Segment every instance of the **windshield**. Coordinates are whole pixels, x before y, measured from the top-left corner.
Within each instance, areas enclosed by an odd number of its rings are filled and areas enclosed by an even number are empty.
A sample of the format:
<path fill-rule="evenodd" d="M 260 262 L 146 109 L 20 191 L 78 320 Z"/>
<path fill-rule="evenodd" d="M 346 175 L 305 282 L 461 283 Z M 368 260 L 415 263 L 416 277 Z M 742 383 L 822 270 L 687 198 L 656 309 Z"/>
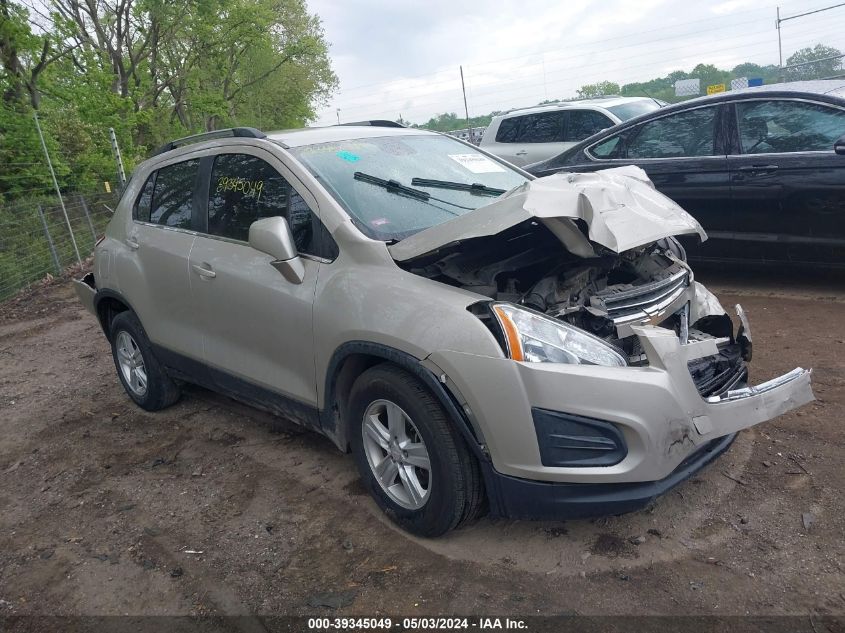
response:
<path fill-rule="evenodd" d="M 447 188 L 433 181 L 480 185 L 506 191 L 525 182 L 526 177 L 504 164 L 488 157 L 457 141 L 444 136 L 409 135 L 356 139 L 305 146 L 290 149 L 347 211 L 361 230 L 371 238 L 387 241 L 400 240 L 422 230 L 449 220 L 491 202 L 496 198 L 487 192 Z M 410 195 L 407 189 L 413 185 L 414 189 L 428 193 L 431 197 Z M 404 192 L 398 187 L 385 185 L 386 180 L 406 187 Z"/>
<path fill-rule="evenodd" d="M 657 101 L 650 99 L 631 102 L 607 107 L 608 110 L 618 117 L 622 122 L 632 118 L 658 110 L 661 106 Z"/>

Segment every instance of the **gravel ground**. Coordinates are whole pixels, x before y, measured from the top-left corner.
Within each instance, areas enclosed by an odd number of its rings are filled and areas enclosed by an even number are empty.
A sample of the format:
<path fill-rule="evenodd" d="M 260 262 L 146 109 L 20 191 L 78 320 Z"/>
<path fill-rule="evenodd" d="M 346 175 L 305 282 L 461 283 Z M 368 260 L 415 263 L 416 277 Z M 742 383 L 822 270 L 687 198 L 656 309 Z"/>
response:
<path fill-rule="evenodd" d="M 106 342 L 93 318 L 80 308 L 67 281 L 35 287 L 0 307 L 0 615 L 33 614 L 101 615 L 224 614 L 414 615 L 437 614 L 680 614 L 845 615 L 843 460 L 842 421 L 845 417 L 845 283 L 833 280 L 774 282 L 759 278 L 727 279 L 714 273 L 701 275 L 727 306 L 742 301 L 755 332 L 752 381 L 759 382 L 798 366 L 813 367 L 816 403 L 743 433 L 721 459 L 641 513 L 605 519 L 546 523 L 483 520 L 437 541 L 414 539 L 390 526 L 360 488 L 352 461 L 318 435 L 204 390 L 188 387 L 178 405 L 151 415 L 134 406 L 121 390 Z"/>

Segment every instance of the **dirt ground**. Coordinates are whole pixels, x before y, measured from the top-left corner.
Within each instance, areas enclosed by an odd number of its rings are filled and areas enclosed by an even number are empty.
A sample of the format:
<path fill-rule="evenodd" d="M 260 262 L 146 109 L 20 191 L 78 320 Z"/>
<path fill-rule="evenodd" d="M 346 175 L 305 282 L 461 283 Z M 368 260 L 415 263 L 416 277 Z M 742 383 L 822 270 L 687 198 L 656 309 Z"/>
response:
<path fill-rule="evenodd" d="M 760 382 L 797 366 L 812 367 L 816 403 L 741 434 L 728 454 L 643 512 L 601 520 L 540 523 L 484 520 L 436 541 L 413 539 L 389 525 L 358 485 L 353 462 L 319 436 L 199 388 L 187 388 L 178 405 L 151 415 L 132 405 L 117 380 L 107 344 L 94 319 L 81 308 L 67 282 L 38 287 L 0 306 L 0 614 L 302 614 L 337 615 L 510 614 L 744 614 L 845 615 L 843 458 L 845 398 L 845 282 L 823 279 L 774 282 L 765 275 L 728 279 L 711 272 L 700 275 L 728 306 L 741 301 L 751 320 L 754 337 L 753 381 Z"/>

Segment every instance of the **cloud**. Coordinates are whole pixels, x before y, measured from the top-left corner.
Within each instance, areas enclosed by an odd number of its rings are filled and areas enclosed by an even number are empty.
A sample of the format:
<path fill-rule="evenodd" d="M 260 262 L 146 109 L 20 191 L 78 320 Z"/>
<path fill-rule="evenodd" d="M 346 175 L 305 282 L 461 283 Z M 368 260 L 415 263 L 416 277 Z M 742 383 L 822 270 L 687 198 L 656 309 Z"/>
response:
<path fill-rule="evenodd" d="M 317 124 L 333 124 L 339 107 L 343 121 L 402 117 L 420 123 L 440 112 L 463 112 L 459 65 L 464 67 L 470 115 L 534 104 L 541 100 L 572 96 L 584 84 L 608 79 L 621 84 L 662 76 L 675 69 L 689 69 L 701 62 L 730 67 L 740 62 L 777 63 L 777 39 L 772 24 L 775 13 L 768 0 L 703 0 L 694 4 L 677 0 L 572 0 L 556 3 L 539 0 L 388 2 L 380 0 L 309 0 L 309 8 L 322 17 L 340 89 L 319 114 Z M 791 22 L 784 32 L 784 53 L 820 41 L 835 42 L 845 20 L 845 8 Z M 802 0 L 782 0 L 782 13 L 803 11 Z"/>

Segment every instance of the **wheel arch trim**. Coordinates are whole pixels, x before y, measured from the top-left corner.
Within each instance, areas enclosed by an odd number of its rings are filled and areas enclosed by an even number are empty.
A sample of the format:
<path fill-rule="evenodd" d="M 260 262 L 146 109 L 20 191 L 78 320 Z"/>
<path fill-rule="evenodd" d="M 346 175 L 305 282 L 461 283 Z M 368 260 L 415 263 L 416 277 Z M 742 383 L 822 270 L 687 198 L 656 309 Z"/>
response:
<path fill-rule="evenodd" d="M 106 337 L 110 339 L 110 332 L 101 309 L 101 305 L 103 301 L 111 299 L 124 305 L 130 311 L 138 317 L 138 313 L 134 309 L 129 301 L 123 295 L 116 291 L 108 289 L 98 289 L 94 299 L 94 306 L 98 321 Z"/>
<path fill-rule="evenodd" d="M 408 353 L 383 344 L 359 340 L 345 342 L 335 350 L 329 362 L 325 376 L 324 406 L 320 412 L 320 421 L 323 432 L 329 437 L 343 450 L 347 450 L 348 444 L 347 422 L 341 408 L 343 403 L 337 402 L 338 379 L 344 380 L 343 372 L 346 361 L 353 357 L 368 358 L 377 361 L 367 364 L 351 378 L 352 381 L 366 369 L 380 362 L 389 362 L 407 371 L 425 385 L 443 407 L 455 427 L 467 443 L 473 454 L 482 461 L 489 461 L 489 457 L 480 444 L 466 415 L 461 409 L 456 398 L 431 370 L 424 365 L 422 360 Z"/>

